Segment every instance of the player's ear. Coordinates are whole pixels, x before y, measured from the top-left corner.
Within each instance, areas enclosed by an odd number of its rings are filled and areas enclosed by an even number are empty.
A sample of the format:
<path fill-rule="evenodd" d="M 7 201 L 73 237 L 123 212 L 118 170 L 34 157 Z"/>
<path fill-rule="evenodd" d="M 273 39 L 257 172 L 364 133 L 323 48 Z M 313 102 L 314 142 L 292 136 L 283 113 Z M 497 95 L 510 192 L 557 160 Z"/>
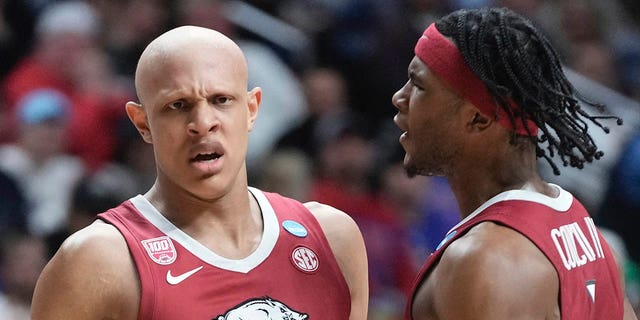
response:
<path fill-rule="evenodd" d="M 480 112 L 476 109 L 475 111 L 468 114 L 468 119 L 467 127 L 473 132 L 479 132 L 484 130 L 491 126 L 494 121 L 489 117 Z"/>
<path fill-rule="evenodd" d="M 248 126 L 250 132 L 252 130 L 256 120 L 260 106 L 262 94 L 262 91 L 260 87 L 256 87 L 247 93 L 248 95 L 247 103 L 248 105 Z"/>
<path fill-rule="evenodd" d="M 152 143 L 151 131 L 149 130 L 146 112 L 141 104 L 131 101 L 126 103 L 126 112 L 129 118 L 139 132 L 145 142 Z"/>

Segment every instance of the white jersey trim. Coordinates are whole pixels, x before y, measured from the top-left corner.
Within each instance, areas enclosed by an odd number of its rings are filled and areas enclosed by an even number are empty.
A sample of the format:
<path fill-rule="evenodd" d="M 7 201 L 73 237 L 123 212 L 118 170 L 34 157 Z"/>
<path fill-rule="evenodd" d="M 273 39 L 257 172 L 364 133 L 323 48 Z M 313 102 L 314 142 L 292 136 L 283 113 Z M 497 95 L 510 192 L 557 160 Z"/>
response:
<path fill-rule="evenodd" d="M 556 184 L 548 183 L 553 187 L 557 189 L 560 194 L 556 197 L 550 197 L 538 192 L 520 189 L 506 191 L 499 194 L 490 199 L 475 210 L 452 228 L 446 233 L 448 234 L 479 214 L 489 207 L 499 202 L 510 200 L 519 200 L 532 202 L 541 204 L 560 212 L 567 212 L 573 203 L 573 195 Z"/>
<path fill-rule="evenodd" d="M 136 208 L 147 220 L 173 240 L 177 242 L 194 255 L 210 265 L 223 269 L 243 273 L 247 273 L 256 267 L 268 258 L 275 246 L 280 233 L 278 221 L 273 208 L 264 194 L 259 190 L 249 186 L 249 190 L 257 201 L 260 207 L 263 219 L 264 229 L 262 239 L 256 250 L 245 258 L 237 260 L 229 259 L 222 257 L 209 249 L 196 240 L 191 237 L 174 225 L 168 220 L 141 194 L 129 199 Z"/>

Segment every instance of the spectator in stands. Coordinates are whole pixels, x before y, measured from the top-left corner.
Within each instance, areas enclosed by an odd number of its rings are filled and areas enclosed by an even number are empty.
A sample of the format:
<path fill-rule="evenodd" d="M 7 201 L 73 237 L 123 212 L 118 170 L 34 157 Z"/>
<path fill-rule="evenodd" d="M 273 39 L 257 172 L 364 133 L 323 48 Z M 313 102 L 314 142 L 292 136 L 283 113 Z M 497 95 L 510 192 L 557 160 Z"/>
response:
<path fill-rule="evenodd" d="M 414 264 L 409 240 L 403 230 L 404 224 L 396 210 L 373 186 L 371 179 L 374 159 L 374 147 L 359 124 L 352 123 L 332 140 L 327 142 L 320 151 L 317 174 L 311 186 L 309 198 L 331 205 L 348 213 L 360 227 L 366 244 L 369 266 L 369 282 L 370 294 L 369 315 L 374 319 L 399 319 L 402 314 L 412 282 L 418 269 Z"/>
<path fill-rule="evenodd" d="M 314 200 L 309 198 L 309 194 L 313 177 L 313 164 L 310 158 L 300 151 L 292 149 L 284 149 L 280 150 L 276 150 L 270 154 L 262 167 L 263 169 L 257 177 L 257 184 L 259 188 L 272 191 L 303 202 Z"/>
<path fill-rule="evenodd" d="M 415 264 L 415 268 L 419 268 L 429 255 L 433 252 L 449 230 L 460 221 L 458 205 L 447 181 L 441 177 L 416 177 L 412 179 L 408 177 L 400 162 L 388 164 L 382 173 L 381 191 L 386 201 L 394 207 L 394 211 L 403 220 L 403 227 L 406 231 L 410 241 Z"/>
<path fill-rule="evenodd" d="M 53 256 L 65 239 L 75 232 L 91 224 L 96 219 L 97 214 L 105 211 L 125 201 L 128 197 L 122 194 L 116 181 L 111 181 L 109 176 L 101 174 L 94 174 L 83 177 L 74 187 L 68 217 L 64 226 L 57 231 L 51 234 L 46 238 L 47 250 L 48 255 L 47 260 Z"/>
<path fill-rule="evenodd" d="M 0 282 L 3 288 L 0 294 L 0 313 L 3 319 L 20 320 L 29 320 L 32 295 L 39 275 L 47 262 L 46 249 L 44 241 L 40 238 L 26 233 L 14 231 L 3 233 L 0 237 Z"/>
<path fill-rule="evenodd" d="M 0 234 L 12 229 L 23 231 L 27 231 L 27 210 L 25 198 L 22 191 L 16 181 L 9 175 L 0 169 Z"/>
<path fill-rule="evenodd" d="M 99 168 L 103 163 L 111 159 L 116 143 L 113 132 L 116 119 L 126 117 L 122 106 L 132 95 L 120 85 L 113 75 L 110 63 L 99 45 L 97 36 L 101 26 L 100 22 L 92 6 L 85 2 L 77 1 L 54 2 L 44 8 L 38 17 L 35 29 L 36 39 L 33 51 L 19 62 L 2 83 L 2 90 L 5 96 L 10 120 L 7 124 L 11 129 L 16 127 L 15 113 L 17 102 L 32 90 L 46 88 L 54 89 L 61 92 L 71 100 L 68 119 L 68 131 L 65 136 L 64 145 L 65 150 L 81 157 L 91 169 Z M 9 137 L 3 137 L 3 141 L 13 141 L 16 137 L 11 135 L 15 130 L 3 130 Z"/>
<path fill-rule="evenodd" d="M 329 68 L 318 67 L 307 70 L 301 77 L 307 102 L 306 119 L 300 124 L 287 131 L 277 144 L 277 149 L 292 148 L 300 151 L 312 159 L 316 158 L 319 152 L 326 144 L 335 139 L 340 132 L 344 130 L 354 120 L 355 115 L 348 101 L 348 87 L 342 74 L 337 70 Z"/>
<path fill-rule="evenodd" d="M 74 2 L 63 2 L 49 6 L 38 16 L 35 28 L 35 43 L 32 52 L 20 60 L 3 81 L 2 90 L 11 115 L 14 111 L 19 100 L 34 89 L 43 88 L 50 88 L 55 89 L 70 97 L 73 92 L 72 75 L 71 75 L 73 63 L 68 63 L 76 60 L 93 42 L 98 29 L 97 20 L 90 6 L 83 2 L 76 1 Z"/>
<path fill-rule="evenodd" d="M 17 142 L 0 146 L 0 168 L 16 180 L 25 194 L 28 206 L 27 211 L 28 226 L 30 231 L 38 235 L 46 235 L 60 228 L 66 221 L 72 189 L 75 184 L 85 172 L 85 167 L 80 159 L 65 153 L 63 148 L 64 136 L 69 117 L 70 101 L 60 92 L 48 89 L 41 89 L 27 94 L 17 105 L 17 113 L 19 121 Z"/>

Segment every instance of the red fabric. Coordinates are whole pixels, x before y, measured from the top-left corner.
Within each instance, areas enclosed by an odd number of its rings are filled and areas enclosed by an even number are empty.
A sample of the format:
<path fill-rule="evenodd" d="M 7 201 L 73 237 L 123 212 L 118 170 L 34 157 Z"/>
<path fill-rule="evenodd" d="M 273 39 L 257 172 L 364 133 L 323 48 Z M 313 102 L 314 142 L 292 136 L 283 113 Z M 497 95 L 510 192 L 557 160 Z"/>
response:
<path fill-rule="evenodd" d="M 428 280 L 429 274 L 436 266 L 445 249 L 474 226 L 484 221 L 493 221 L 511 228 L 525 236 L 536 245 L 555 267 L 559 278 L 559 302 L 562 319 L 575 320 L 622 319 L 623 311 L 623 297 L 616 265 L 611 251 L 600 232 L 596 230 L 592 220 L 585 209 L 576 199 L 572 199 L 572 203 L 567 211 L 557 211 L 543 204 L 530 201 L 513 199 L 515 200 L 503 200 L 489 206 L 478 214 L 451 230 L 440 245 L 424 265 L 414 285 L 414 295 L 419 286 Z M 593 279 L 597 288 L 594 301 L 589 295 L 586 284 Z M 572 249 L 584 260 L 576 265 L 568 266 L 566 261 L 576 262 L 570 257 Z M 406 319 L 411 319 L 411 303 L 409 303 L 406 312 Z"/>
<path fill-rule="evenodd" d="M 490 94 L 485 85 L 473 72 L 467 65 L 456 46 L 439 32 L 434 24 L 431 24 L 425 31 L 417 43 L 414 50 L 415 54 L 443 81 L 464 98 L 472 103 L 484 114 L 491 117 L 497 117 L 499 123 L 504 127 L 520 135 L 529 135 L 522 121 L 515 121 L 515 128 L 514 128 L 509 116 L 497 103 Z M 527 126 L 532 135 L 537 135 L 538 129 L 533 121 L 527 120 Z M 519 109 L 518 105 L 510 99 L 508 101 L 512 108 Z"/>
<path fill-rule="evenodd" d="M 351 300 L 348 287 L 327 240 L 317 220 L 301 203 L 278 195 L 264 192 L 278 219 L 279 234 L 276 244 L 265 260 L 246 273 L 227 270 L 208 263 L 201 259 L 188 248 L 172 239 L 176 252 L 174 261 L 166 265 L 155 263 L 147 253 L 141 241 L 166 236 L 156 226 L 146 219 L 130 201 L 98 216 L 117 227 L 125 238 L 139 274 L 142 290 L 138 319 L 216 319 L 250 301 L 263 300 L 267 297 L 278 301 L 298 312 L 308 315 L 310 319 L 345 319 L 349 317 Z M 302 246 L 307 247 L 317 254 L 319 266 L 316 272 L 308 273 L 297 269 L 292 262 L 292 251 Z M 174 274 L 181 274 L 198 266 L 204 267 L 183 282 L 175 285 L 169 284 L 166 276 L 169 270 Z M 283 227 L 284 220 L 293 220 L 304 226 L 308 232 L 306 237 L 297 237 Z M 259 316 L 253 313 L 241 319 L 267 318 L 263 312 Z M 271 315 L 275 320 L 285 316 Z M 239 316 L 226 319 L 240 319 Z"/>

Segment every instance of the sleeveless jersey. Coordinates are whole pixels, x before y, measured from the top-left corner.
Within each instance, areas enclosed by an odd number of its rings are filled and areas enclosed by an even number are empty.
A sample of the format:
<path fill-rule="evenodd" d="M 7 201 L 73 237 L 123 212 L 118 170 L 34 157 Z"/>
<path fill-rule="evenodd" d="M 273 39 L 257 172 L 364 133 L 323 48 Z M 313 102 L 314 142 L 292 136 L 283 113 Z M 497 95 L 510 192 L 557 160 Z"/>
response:
<path fill-rule="evenodd" d="M 99 215 L 99 218 L 115 226 L 125 238 L 137 269 L 141 285 L 141 296 L 138 319 L 179 319 L 183 320 L 198 319 L 206 320 L 273 319 L 349 319 L 351 301 L 348 287 L 327 240 L 317 220 L 300 202 L 250 187 L 262 210 L 264 229 L 262 240 L 256 250 L 246 258 L 239 260 L 227 259 L 216 254 L 176 227 L 161 214 L 140 194 L 117 207 Z"/>
<path fill-rule="evenodd" d="M 561 319 L 568 320 L 622 319 L 624 297 L 621 289 L 618 270 L 612 252 L 585 209 L 570 193 L 554 185 L 561 192 L 558 198 L 550 198 L 539 193 L 523 190 L 510 190 L 497 195 L 485 203 L 449 231 L 435 251 L 428 259 L 421 271 L 414 286 L 412 297 L 436 265 L 445 249 L 454 241 L 466 233 L 470 228 L 484 221 L 492 221 L 509 227 L 525 236 L 539 248 L 553 265 L 559 278 Z M 412 300 L 407 307 L 406 318 L 411 319 Z"/>

